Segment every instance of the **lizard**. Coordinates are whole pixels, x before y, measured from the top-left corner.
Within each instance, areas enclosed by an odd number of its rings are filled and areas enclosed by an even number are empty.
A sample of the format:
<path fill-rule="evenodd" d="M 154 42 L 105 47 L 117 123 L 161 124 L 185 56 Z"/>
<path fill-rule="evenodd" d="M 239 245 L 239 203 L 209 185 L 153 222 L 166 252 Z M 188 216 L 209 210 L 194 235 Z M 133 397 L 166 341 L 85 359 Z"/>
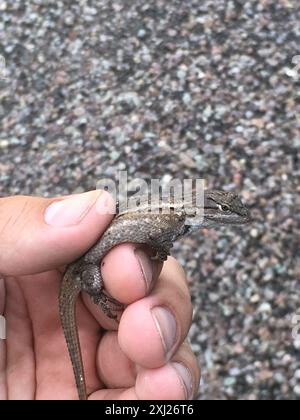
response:
<path fill-rule="evenodd" d="M 60 287 L 59 304 L 60 317 L 74 373 L 79 399 L 86 400 L 87 396 L 85 379 L 79 337 L 76 322 L 75 308 L 78 295 L 82 292 L 88 293 L 94 303 L 98 305 L 109 318 L 117 319 L 116 313 L 123 308 L 121 304 L 106 294 L 101 273 L 101 262 L 105 255 L 116 245 L 129 242 L 145 245 L 154 251 L 156 259 L 162 262 L 166 260 L 175 241 L 181 237 L 202 228 L 213 228 L 222 225 L 240 225 L 249 223 L 251 219 L 250 212 L 236 193 L 214 190 L 204 190 L 203 209 L 195 208 L 195 200 L 191 199 L 188 207 L 183 201 L 179 202 L 169 197 L 168 200 L 155 202 L 150 206 L 147 200 L 135 209 L 123 211 L 117 209 L 116 214 L 108 228 L 99 240 L 81 257 L 67 267 Z"/>

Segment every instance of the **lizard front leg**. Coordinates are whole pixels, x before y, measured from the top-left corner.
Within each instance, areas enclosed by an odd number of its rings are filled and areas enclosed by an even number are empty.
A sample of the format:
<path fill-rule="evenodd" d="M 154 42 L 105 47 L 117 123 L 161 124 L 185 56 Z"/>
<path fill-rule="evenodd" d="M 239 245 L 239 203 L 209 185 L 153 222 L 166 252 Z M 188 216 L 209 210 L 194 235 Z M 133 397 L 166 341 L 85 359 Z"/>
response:
<path fill-rule="evenodd" d="M 151 247 L 153 250 L 155 254 L 151 259 L 155 261 L 163 262 L 167 260 L 167 259 L 170 254 L 170 249 L 172 248 L 173 244 L 169 242 L 163 242 L 158 246 L 154 244 Z"/>

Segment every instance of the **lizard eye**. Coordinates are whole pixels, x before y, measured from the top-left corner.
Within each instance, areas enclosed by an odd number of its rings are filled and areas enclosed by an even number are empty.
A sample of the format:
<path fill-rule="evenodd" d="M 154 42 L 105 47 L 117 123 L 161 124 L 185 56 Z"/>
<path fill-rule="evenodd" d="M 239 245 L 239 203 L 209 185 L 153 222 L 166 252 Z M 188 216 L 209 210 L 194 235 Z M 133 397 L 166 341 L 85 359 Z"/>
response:
<path fill-rule="evenodd" d="M 229 206 L 227 205 L 221 205 L 221 210 L 224 212 L 229 212 L 230 210 Z"/>

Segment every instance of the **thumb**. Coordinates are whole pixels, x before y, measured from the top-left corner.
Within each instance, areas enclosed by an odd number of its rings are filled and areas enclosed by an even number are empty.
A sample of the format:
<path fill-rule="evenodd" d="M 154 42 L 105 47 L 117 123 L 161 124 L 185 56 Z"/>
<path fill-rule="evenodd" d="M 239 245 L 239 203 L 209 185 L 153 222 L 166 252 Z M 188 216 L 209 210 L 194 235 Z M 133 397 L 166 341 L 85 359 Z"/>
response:
<path fill-rule="evenodd" d="M 0 274 L 11 275 L 32 274 L 52 269 L 75 260 L 93 245 L 109 225 L 115 211 L 115 207 L 112 197 L 105 191 L 97 190 L 86 193 L 52 199 L 21 196 L 0 198 Z"/>

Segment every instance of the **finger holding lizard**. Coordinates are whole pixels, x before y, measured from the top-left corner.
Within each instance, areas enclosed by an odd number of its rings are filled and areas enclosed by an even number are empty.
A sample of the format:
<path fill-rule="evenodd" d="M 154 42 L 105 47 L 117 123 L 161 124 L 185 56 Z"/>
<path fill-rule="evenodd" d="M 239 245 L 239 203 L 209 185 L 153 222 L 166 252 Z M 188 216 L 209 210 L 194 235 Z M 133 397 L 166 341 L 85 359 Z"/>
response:
<path fill-rule="evenodd" d="M 97 362 L 98 372 L 105 386 L 102 390 L 94 393 L 92 398 L 131 399 L 187 399 L 193 397 L 198 388 L 200 373 L 196 359 L 185 339 L 190 326 L 192 309 L 184 272 L 178 263 L 172 257 L 165 263 L 160 276 L 148 295 L 128 305 L 121 318 L 118 333 L 114 331 L 109 331 L 102 337 L 98 350 Z M 128 244 L 118 246 L 108 254 L 107 265 L 111 267 L 118 265 L 118 257 L 124 253 Z M 108 283 L 113 273 L 108 270 L 104 280 Z M 139 270 L 135 274 L 131 272 L 134 278 L 139 282 Z M 135 296 L 135 288 L 132 288 L 133 296 Z M 124 282 L 120 276 L 120 283 Z M 134 271 L 134 262 L 132 266 Z"/>

